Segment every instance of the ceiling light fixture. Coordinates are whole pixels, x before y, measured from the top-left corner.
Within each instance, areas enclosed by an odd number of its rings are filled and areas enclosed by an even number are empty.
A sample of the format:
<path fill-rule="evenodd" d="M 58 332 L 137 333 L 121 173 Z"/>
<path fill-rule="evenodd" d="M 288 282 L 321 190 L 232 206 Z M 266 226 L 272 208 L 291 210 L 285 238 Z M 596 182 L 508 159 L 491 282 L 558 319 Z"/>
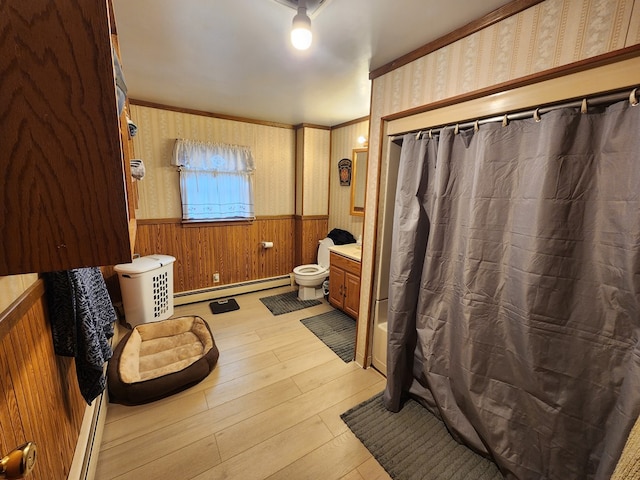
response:
<path fill-rule="evenodd" d="M 298 5 L 297 14 L 293 17 L 291 36 L 291 41 L 294 47 L 299 50 L 305 50 L 309 48 L 312 42 L 311 21 L 307 14 L 306 0 L 299 0 Z"/>

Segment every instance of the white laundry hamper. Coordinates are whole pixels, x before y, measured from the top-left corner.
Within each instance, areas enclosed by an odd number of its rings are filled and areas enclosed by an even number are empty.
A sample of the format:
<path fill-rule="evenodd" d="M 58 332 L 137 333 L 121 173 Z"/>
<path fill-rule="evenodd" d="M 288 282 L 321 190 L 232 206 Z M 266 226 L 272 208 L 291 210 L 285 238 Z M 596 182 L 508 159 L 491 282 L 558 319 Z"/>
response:
<path fill-rule="evenodd" d="M 173 265 L 175 258 L 171 256 L 158 254 L 135 258 L 132 263 L 115 265 L 114 269 L 118 274 L 126 322 L 132 327 L 142 324 L 166 319 L 172 316 L 174 311 L 173 290 Z"/>

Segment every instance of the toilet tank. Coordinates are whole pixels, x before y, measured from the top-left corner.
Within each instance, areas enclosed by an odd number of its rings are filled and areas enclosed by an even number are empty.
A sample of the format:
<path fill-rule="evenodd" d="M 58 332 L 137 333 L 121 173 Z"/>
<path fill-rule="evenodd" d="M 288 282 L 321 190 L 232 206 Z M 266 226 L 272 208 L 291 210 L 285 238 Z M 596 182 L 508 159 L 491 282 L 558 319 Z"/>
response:
<path fill-rule="evenodd" d="M 317 258 L 318 265 L 322 267 L 329 268 L 330 256 L 329 247 L 334 245 L 333 239 L 327 237 L 319 241 L 318 251 Z"/>

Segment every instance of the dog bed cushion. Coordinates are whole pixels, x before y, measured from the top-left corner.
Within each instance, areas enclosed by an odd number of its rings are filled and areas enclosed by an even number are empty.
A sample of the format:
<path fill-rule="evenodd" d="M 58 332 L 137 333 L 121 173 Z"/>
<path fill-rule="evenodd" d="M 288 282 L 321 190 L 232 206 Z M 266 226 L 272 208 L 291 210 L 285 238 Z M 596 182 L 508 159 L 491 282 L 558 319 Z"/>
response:
<path fill-rule="evenodd" d="M 128 405 L 136 405 L 151 402 L 172 395 L 198 383 L 210 373 L 218 359 L 219 353 L 208 325 L 200 316 L 185 316 L 138 325 L 125 335 L 116 348 L 108 366 L 107 373 L 110 402 Z"/>

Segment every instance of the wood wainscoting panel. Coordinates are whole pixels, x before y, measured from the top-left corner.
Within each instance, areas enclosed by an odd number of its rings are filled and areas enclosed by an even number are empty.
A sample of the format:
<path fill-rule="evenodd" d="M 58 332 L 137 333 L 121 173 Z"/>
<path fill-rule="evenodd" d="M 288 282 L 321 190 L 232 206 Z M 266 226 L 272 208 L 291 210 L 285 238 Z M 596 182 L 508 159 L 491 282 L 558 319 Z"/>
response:
<path fill-rule="evenodd" d="M 296 216 L 295 219 L 296 251 L 295 261 L 296 265 L 311 264 L 317 263 L 318 242 L 327 236 L 328 232 L 328 216 Z"/>
<path fill-rule="evenodd" d="M 44 295 L 36 298 L 25 296 L 23 302 L 33 302 L 26 312 L 0 339 L 0 434 L 0 452 L 4 455 L 27 441 L 35 441 L 37 448 L 37 462 L 30 478 L 34 480 L 62 479 L 67 478 L 72 461 L 86 405 L 78 389 L 73 359 L 56 356 L 53 348 L 50 325 L 47 319 Z"/>
<path fill-rule="evenodd" d="M 138 220 L 136 252 L 143 256 L 155 254 L 173 255 L 176 259 L 173 272 L 175 293 L 284 275 L 292 272 L 294 267 L 294 220 L 292 216 L 261 217 L 252 222 L 193 224 L 183 225 L 179 219 L 171 222 L 164 220 Z M 273 242 L 273 248 L 265 249 L 260 245 L 262 241 Z M 213 276 L 217 272 L 221 281 L 214 283 Z"/>

